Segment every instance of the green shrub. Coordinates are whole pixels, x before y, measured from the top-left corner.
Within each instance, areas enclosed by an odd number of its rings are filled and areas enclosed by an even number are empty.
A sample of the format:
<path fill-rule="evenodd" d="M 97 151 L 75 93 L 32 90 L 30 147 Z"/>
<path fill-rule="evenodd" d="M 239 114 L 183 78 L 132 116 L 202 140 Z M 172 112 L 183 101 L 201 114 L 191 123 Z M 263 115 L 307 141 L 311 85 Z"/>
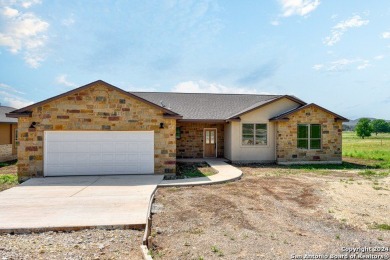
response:
<path fill-rule="evenodd" d="M 16 175 L 6 174 L 4 175 L 0 175 L 0 184 L 17 184 L 18 182 L 17 176 Z"/>

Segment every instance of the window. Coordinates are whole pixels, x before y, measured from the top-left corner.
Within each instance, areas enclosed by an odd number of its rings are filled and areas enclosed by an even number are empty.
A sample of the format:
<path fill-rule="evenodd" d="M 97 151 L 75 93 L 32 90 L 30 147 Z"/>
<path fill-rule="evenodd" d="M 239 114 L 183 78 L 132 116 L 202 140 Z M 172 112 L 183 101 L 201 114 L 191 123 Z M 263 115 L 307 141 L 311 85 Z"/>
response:
<path fill-rule="evenodd" d="M 300 124 L 298 125 L 297 138 L 297 147 L 303 149 L 321 149 L 321 125 L 319 124 Z"/>
<path fill-rule="evenodd" d="M 242 145 L 266 145 L 267 143 L 267 124 L 248 124 L 244 123 L 246 124 L 242 124 Z"/>
<path fill-rule="evenodd" d="M 176 127 L 176 139 L 180 139 L 181 137 L 181 131 L 180 127 Z"/>
<path fill-rule="evenodd" d="M 17 141 L 18 141 L 18 130 L 16 127 L 15 131 L 15 135 L 14 138 L 15 136 L 14 140 Z"/>

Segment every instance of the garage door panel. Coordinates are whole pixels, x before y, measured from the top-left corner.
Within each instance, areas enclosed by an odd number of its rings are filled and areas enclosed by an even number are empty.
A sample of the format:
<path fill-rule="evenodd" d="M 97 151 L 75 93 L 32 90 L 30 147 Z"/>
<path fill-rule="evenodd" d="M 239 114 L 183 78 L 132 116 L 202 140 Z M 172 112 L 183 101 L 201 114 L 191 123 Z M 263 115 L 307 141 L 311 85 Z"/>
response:
<path fill-rule="evenodd" d="M 101 153 L 102 151 L 102 145 L 99 143 L 95 141 L 91 141 L 93 142 L 88 143 L 89 152 L 93 153 L 97 152 L 95 153 Z"/>
<path fill-rule="evenodd" d="M 89 153 L 81 152 L 79 152 L 81 150 L 77 150 L 78 152 L 77 152 L 75 157 L 75 161 L 77 164 L 77 165 L 84 162 L 88 162 L 90 157 Z"/>
<path fill-rule="evenodd" d="M 143 144 L 138 144 L 137 146 L 137 150 L 141 152 L 147 152 L 154 151 L 154 144 L 152 143 L 145 143 Z"/>
<path fill-rule="evenodd" d="M 101 162 L 102 158 L 102 154 L 100 153 L 90 153 L 89 159 L 90 157 L 89 161 L 95 164 Z"/>
<path fill-rule="evenodd" d="M 47 161 L 49 161 L 52 165 L 53 163 L 56 164 L 61 162 L 60 158 L 60 154 L 58 153 L 51 153 L 47 155 L 45 159 L 47 159 Z"/>
<path fill-rule="evenodd" d="M 82 175 L 117 174 L 152 174 L 154 171 L 154 132 L 150 131 L 49 131 L 45 131 L 44 154 L 44 176 Z"/>
<path fill-rule="evenodd" d="M 77 154 L 71 153 L 72 152 L 68 152 L 66 153 L 59 153 L 59 156 L 60 162 L 58 162 L 58 164 L 67 165 L 72 165 L 74 164 L 77 157 Z"/>
<path fill-rule="evenodd" d="M 115 170 L 118 172 L 124 172 L 128 171 L 132 173 L 132 172 L 136 172 L 138 169 L 138 165 L 134 163 L 135 164 L 130 164 L 125 166 L 121 165 L 117 165 L 115 166 Z"/>
<path fill-rule="evenodd" d="M 110 162 L 114 161 L 115 157 L 115 153 L 102 153 L 102 162 Z"/>

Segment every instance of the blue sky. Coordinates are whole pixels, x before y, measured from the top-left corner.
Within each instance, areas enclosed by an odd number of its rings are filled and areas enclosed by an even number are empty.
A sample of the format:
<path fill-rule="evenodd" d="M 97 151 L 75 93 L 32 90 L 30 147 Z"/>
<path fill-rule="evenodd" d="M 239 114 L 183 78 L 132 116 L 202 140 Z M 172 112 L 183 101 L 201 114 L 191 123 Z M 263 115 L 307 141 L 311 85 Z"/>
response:
<path fill-rule="evenodd" d="M 20 107 L 42 100 L 96 80 L 101 79 L 126 90 L 150 91 L 249 93 L 292 94 L 308 102 L 316 103 L 351 119 L 366 116 L 390 119 L 390 5 L 388 1 L 346 0 L 272 0 L 256 1 L 248 0 L 234 1 L 200 0 L 108 1 L 0 0 L 0 102 L 4 105 Z"/>

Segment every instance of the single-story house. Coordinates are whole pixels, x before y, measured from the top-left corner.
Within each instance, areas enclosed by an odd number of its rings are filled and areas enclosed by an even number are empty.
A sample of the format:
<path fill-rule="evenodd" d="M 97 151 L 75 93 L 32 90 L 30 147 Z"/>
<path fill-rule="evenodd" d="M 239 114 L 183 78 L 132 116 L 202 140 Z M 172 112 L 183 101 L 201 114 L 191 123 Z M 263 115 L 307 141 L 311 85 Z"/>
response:
<path fill-rule="evenodd" d="M 12 118 L 6 117 L 6 114 L 10 112 L 15 110 L 15 108 L 0 105 L 0 162 L 15 160 L 17 157 L 17 150 L 16 146 L 17 138 L 17 118 Z"/>
<path fill-rule="evenodd" d="M 315 104 L 308 104 L 294 96 L 286 95 L 228 94 L 152 92 L 128 92 L 99 80 L 65 93 L 8 113 L 7 116 L 18 118 L 18 170 L 20 179 L 35 177 L 67 175 L 126 174 L 172 174 L 176 172 L 176 158 L 206 158 L 223 157 L 234 162 L 276 162 L 281 164 L 302 163 L 341 163 L 342 143 L 342 122 L 348 119 Z"/>

